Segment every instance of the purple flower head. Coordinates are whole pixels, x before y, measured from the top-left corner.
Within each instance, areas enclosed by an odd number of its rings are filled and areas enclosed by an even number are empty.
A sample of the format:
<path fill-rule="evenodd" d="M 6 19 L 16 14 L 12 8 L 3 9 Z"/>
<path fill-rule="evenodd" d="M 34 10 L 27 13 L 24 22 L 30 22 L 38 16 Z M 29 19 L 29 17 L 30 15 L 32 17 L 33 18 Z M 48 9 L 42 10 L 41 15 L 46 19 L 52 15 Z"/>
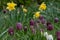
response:
<path fill-rule="evenodd" d="M 42 24 L 45 24 L 46 22 L 45 18 L 44 20 L 43 18 L 41 21 Z"/>
<path fill-rule="evenodd" d="M 34 26 L 34 20 L 31 19 L 30 22 L 30 26 Z"/>
<path fill-rule="evenodd" d="M 11 26 L 8 30 L 8 32 L 11 36 L 12 35 L 14 34 L 14 30 Z"/>
<path fill-rule="evenodd" d="M 46 24 L 47 26 L 52 24 L 50 23 L 52 22 L 47 22 Z"/>
<path fill-rule="evenodd" d="M 47 26 L 47 30 L 51 31 L 52 29 L 53 31 L 53 25 L 51 24 Z"/>
<path fill-rule="evenodd" d="M 55 23 L 59 22 L 59 18 L 58 20 L 57 16 L 54 20 Z"/>
<path fill-rule="evenodd" d="M 41 15 L 39 18 L 41 20 L 45 18 Z"/>
<path fill-rule="evenodd" d="M 56 36 L 60 36 L 60 31 L 57 31 L 56 34 Z"/>
<path fill-rule="evenodd" d="M 60 36 L 59 37 L 58 35 L 57 40 L 60 40 Z"/>
<path fill-rule="evenodd" d="M 22 30 L 22 24 L 21 23 L 17 23 L 16 26 L 17 30 Z"/>

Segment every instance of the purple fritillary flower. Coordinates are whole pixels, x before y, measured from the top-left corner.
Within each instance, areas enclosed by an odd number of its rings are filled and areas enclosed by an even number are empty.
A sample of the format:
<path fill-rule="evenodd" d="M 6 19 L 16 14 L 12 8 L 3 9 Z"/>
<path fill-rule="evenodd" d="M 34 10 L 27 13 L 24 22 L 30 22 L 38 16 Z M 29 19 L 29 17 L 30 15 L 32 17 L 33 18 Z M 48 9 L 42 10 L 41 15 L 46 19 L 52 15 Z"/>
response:
<path fill-rule="evenodd" d="M 41 20 L 45 18 L 41 15 L 39 18 Z"/>
<path fill-rule="evenodd" d="M 34 20 L 31 19 L 30 22 L 30 26 L 34 26 L 34 22 L 35 24 Z"/>
<path fill-rule="evenodd" d="M 41 21 L 42 24 L 45 24 L 46 22 L 45 18 L 44 20 L 43 18 Z"/>
<path fill-rule="evenodd" d="M 50 31 L 54 29 L 52 24 L 51 24 L 47 26 L 47 30 L 49 30 Z"/>
<path fill-rule="evenodd" d="M 8 30 L 8 32 L 11 36 L 12 35 L 14 34 L 14 30 L 11 26 Z"/>
<path fill-rule="evenodd" d="M 60 36 L 59 37 L 58 35 L 57 40 L 60 40 Z"/>
<path fill-rule="evenodd" d="M 52 22 L 47 22 L 46 24 L 47 26 L 52 24 L 50 23 Z"/>
<path fill-rule="evenodd" d="M 56 36 L 60 36 L 60 31 L 57 31 L 56 34 Z"/>
<path fill-rule="evenodd" d="M 22 24 L 21 23 L 17 23 L 16 26 L 17 30 L 22 30 Z"/>
<path fill-rule="evenodd" d="M 57 16 L 54 20 L 55 23 L 59 22 L 59 18 L 58 20 Z"/>

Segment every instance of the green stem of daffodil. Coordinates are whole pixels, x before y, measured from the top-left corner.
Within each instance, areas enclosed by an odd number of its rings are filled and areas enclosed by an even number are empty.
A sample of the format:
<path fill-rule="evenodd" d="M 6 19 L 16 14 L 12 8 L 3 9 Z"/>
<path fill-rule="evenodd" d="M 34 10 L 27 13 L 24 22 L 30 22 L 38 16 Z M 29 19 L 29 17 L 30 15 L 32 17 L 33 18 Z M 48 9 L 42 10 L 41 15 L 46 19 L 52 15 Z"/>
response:
<path fill-rule="evenodd" d="M 13 25 L 11 21 L 12 21 L 12 15 L 11 11 L 9 11 L 9 15 L 10 21 L 9 21 L 11 25 Z"/>

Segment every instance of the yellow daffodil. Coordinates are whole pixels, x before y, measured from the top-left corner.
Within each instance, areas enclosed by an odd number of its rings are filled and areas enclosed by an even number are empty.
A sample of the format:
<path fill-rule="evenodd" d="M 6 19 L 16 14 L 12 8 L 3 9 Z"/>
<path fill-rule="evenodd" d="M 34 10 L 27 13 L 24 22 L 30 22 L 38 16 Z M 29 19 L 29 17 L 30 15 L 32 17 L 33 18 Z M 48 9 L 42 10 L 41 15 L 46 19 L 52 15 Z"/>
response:
<path fill-rule="evenodd" d="M 42 10 L 46 10 L 46 4 L 43 2 L 39 7 L 39 11 L 41 9 Z"/>
<path fill-rule="evenodd" d="M 27 9 L 25 8 L 23 8 L 23 12 L 27 12 Z"/>
<path fill-rule="evenodd" d="M 40 12 L 36 12 L 34 15 L 35 18 L 39 18 L 40 14 Z"/>
<path fill-rule="evenodd" d="M 7 3 L 7 9 L 10 11 L 15 9 L 15 6 L 18 5 L 12 2 L 11 3 Z"/>

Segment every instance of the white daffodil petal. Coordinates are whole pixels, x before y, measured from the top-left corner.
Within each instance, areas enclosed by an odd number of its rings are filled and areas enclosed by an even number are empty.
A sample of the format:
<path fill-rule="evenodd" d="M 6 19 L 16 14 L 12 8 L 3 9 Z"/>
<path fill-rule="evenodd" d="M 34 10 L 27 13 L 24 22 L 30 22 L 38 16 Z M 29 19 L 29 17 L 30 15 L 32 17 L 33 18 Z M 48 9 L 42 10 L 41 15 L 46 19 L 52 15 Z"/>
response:
<path fill-rule="evenodd" d="M 48 35 L 47 38 L 47 40 L 53 40 L 53 36 L 52 35 Z"/>
<path fill-rule="evenodd" d="M 48 35 L 48 33 L 46 32 L 44 32 L 44 36 L 47 37 Z"/>

